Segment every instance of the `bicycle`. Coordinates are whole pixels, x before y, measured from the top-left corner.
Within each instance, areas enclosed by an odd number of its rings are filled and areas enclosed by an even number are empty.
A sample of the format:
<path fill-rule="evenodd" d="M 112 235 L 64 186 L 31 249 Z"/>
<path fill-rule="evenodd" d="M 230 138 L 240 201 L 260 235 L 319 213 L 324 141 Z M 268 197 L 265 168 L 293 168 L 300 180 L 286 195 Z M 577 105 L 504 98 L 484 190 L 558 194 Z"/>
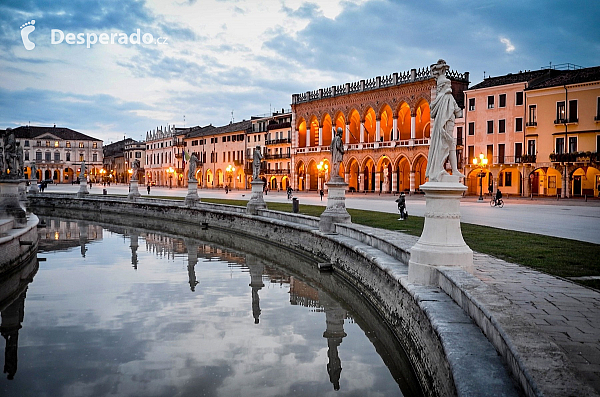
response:
<path fill-rule="evenodd" d="M 501 197 L 497 200 L 496 200 L 492 198 L 490 202 L 490 206 L 492 207 L 496 207 L 497 206 L 501 208 L 503 208 L 504 204 L 504 202 Z"/>

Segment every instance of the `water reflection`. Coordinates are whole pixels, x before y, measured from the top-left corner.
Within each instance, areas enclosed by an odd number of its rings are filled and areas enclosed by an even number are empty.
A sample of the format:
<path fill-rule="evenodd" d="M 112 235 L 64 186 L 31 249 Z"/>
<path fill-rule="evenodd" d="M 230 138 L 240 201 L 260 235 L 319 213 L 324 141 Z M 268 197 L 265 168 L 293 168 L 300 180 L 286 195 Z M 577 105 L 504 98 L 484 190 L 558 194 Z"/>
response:
<path fill-rule="evenodd" d="M 324 395 L 336 391 L 359 395 L 401 395 L 397 379 L 413 376 L 390 372 L 363 331 L 359 328 L 347 306 L 319 286 L 319 281 L 306 278 L 263 257 L 194 238 L 177 236 L 134 228 L 48 218 L 46 228 L 40 230 L 40 248 L 47 260 L 32 286 L 28 308 L 32 320 L 22 329 L 25 291 L 2 310 L 2 336 L 6 338 L 5 371 L 15 386 L 0 382 L 1 395 L 55 395 L 119 394 L 124 395 L 195 395 L 200 389 L 207 395 Z M 26 374 L 16 376 L 19 329 L 27 335 L 29 345 L 21 359 L 29 369 Z M 63 368 L 57 368 L 55 362 L 64 362 Z M 27 381 L 34 378 L 36 387 Z"/>

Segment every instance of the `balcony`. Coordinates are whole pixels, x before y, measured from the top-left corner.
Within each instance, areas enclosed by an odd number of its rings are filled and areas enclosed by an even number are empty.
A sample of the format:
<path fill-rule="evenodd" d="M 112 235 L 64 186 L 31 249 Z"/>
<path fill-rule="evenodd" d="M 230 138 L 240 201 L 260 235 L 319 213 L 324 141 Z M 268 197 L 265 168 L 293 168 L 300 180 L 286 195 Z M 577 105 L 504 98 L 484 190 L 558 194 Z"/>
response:
<path fill-rule="evenodd" d="M 537 127 L 537 122 L 535 121 L 531 121 L 526 123 L 526 127 Z M 555 122 L 556 124 L 556 121 Z"/>
<path fill-rule="evenodd" d="M 279 159 L 290 159 L 292 154 L 286 153 L 282 154 L 270 154 L 264 155 L 264 159 L 268 160 Z"/>
<path fill-rule="evenodd" d="M 184 141 L 175 139 L 173 141 L 173 146 L 178 147 L 184 147 L 185 145 L 184 146 Z"/>
<path fill-rule="evenodd" d="M 534 155 L 524 154 L 526 155 L 516 156 L 515 161 L 515 163 L 536 163 L 536 155 Z"/>
<path fill-rule="evenodd" d="M 583 163 L 598 162 L 598 152 L 589 152 L 582 152 L 560 153 L 552 153 L 548 156 L 551 162 L 557 162 L 566 163 L 564 162 L 577 163 L 575 162 Z"/>
<path fill-rule="evenodd" d="M 265 174 L 274 175 L 285 175 L 290 174 L 291 169 L 267 169 L 265 172 Z"/>
<path fill-rule="evenodd" d="M 290 122 L 287 122 L 283 123 L 269 124 L 267 127 L 267 131 L 270 131 L 276 129 L 289 128 L 291 127 L 291 123 Z"/>
<path fill-rule="evenodd" d="M 265 141 L 265 145 L 269 145 L 282 144 L 291 144 L 291 139 L 289 138 L 283 138 L 281 139 L 269 140 Z"/>

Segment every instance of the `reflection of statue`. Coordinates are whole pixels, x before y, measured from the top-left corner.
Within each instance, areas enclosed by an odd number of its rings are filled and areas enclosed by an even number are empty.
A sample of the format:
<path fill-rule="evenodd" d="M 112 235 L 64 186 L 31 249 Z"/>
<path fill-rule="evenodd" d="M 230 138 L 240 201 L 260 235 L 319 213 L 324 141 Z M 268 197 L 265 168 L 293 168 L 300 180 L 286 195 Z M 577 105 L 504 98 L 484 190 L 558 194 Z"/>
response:
<path fill-rule="evenodd" d="M 332 178 L 339 178 L 339 172 L 343 157 L 344 153 L 344 147 L 343 143 L 342 138 L 343 131 L 341 127 L 338 127 L 336 132 L 333 138 L 331 143 L 332 167 Z"/>
<path fill-rule="evenodd" d="M 456 152 L 456 145 L 453 136 L 454 121 L 456 117 L 462 117 L 462 111 L 456 102 L 452 94 L 451 83 L 445 74 L 449 68 L 443 60 L 439 60 L 438 63 L 431 66 L 432 75 L 436 78 L 437 82 L 436 97 L 431 104 L 431 116 L 434 120 L 427 165 L 426 174 L 430 181 L 441 181 L 441 177 L 447 174 L 444 165 L 448 157 L 452 168 L 452 174 L 461 177 L 465 176 L 458 171 L 457 165 Z"/>
<path fill-rule="evenodd" d="M 188 180 L 196 181 L 195 175 L 197 167 L 198 159 L 197 155 L 193 151 L 188 161 Z"/>
<path fill-rule="evenodd" d="M 258 180 L 259 178 L 261 165 L 261 161 L 263 158 L 259 145 L 257 145 L 254 151 L 253 156 L 253 180 Z"/>
<path fill-rule="evenodd" d="M 135 159 L 132 163 L 132 176 L 131 180 L 133 181 L 137 181 L 138 179 L 138 175 L 140 167 L 140 161 L 137 159 Z"/>
<path fill-rule="evenodd" d="M 80 181 L 85 179 L 86 165 L 84 160 L 82 160 L 80 168 L 79 179 Z"/>

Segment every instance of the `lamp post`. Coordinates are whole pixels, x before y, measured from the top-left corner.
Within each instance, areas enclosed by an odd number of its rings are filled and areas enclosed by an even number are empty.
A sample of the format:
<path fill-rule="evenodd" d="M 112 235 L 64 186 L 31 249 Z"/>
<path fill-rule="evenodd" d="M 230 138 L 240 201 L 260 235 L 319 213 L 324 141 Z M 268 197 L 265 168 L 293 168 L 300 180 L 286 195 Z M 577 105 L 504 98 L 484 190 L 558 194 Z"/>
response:
<path fill-rule="evenodd" d="M 169 167 L 168 172 L 169 176 L 170 186 L 169 188 L 172 189 L 172 181 L 174 170 L 172 167 Z"/>
<path fill-rule="evenodd" d="M 484 171 L 484 167 L 486 167 L 488 162 L 488 159 L 482 154 L 484 153 L 480 153 L 479 158 L 473 158 L 473 165 L 482 167 L 482 168 L 481 172 L 477 175 L 480 179 L 480 195 L 478 201 L 483 201 L 482 184 L 483 176 L 484 178 L 486 174 Z"/>
<path fill-rule="evenodd" d="M 317 166 L 318 172 L 319 184 L 319 188 L 323 190 L 324 184 L 324 178 L 328 169 L 328 164 L 324 163 L 324 161 L 321 161 Z"/>
<path fill-rule="evenodd" d="M 235 167 L 230 164 L 226 167 L 226 171 L 228 176 L 228 184 L 230 190 L 231 188 L 232 175 L 235 170 Z"/>

